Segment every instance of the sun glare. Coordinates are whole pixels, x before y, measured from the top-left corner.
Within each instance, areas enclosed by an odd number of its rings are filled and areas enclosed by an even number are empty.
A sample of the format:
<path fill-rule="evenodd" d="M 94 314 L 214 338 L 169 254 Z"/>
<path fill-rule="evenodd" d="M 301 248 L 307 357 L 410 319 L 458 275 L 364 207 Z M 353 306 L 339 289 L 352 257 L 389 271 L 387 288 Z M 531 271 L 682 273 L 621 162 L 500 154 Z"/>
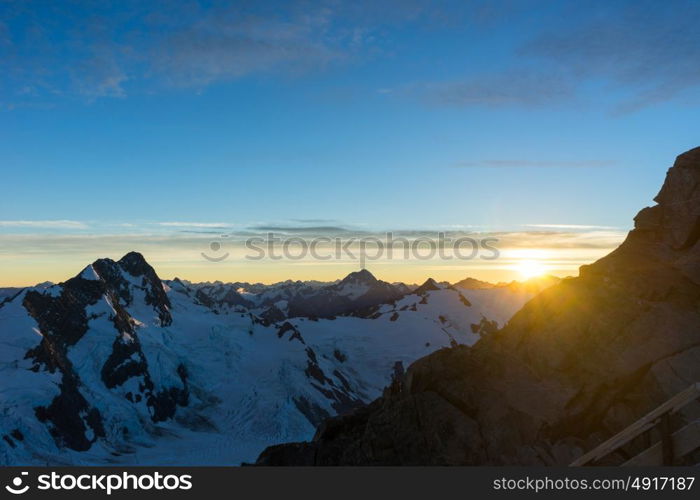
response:
<path fill-rule="evenodd" d="M 516 264 L 516 268 L 518 272 L 522 279 L 529 279 L 540 276 L 544 274 L 546 270 L 545 266 L 541 262 L 534 260 L 524 260 Z"/>

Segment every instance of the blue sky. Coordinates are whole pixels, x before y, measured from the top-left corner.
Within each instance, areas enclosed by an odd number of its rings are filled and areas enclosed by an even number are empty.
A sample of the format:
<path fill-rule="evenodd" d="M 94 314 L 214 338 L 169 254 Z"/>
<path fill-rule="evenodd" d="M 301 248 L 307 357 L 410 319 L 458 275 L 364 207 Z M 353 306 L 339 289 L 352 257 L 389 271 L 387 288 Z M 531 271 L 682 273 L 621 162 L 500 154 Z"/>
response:
<path fill-rule="evenodd" d="M 327 226 L 378 231 L 470 227 L 485 231 L 523 231 L 544 225 L 555 232 L 577 225 L 628 229 L 635 212 L 651 202 L 676 154 L 698 145 L 697 112 L 700 94 L 700 34 L 695 25 L 700 9 L 698 2 L 584 1 L 421 2 L 411 0 L 374 2 L 312 1 L 302 2 L 0 2 L 0 162 L 4 187 L 0 203 L 0 234 L 7 248 L 1 260 L 17 275 L 38 262 L 17 253 L 17 238 L 40 234 L 47 270 L 61 251 L 52 238 L 69 235 L 152 234 L 169 228 L 176 232 L 217 223 L 240 230 L 267 225 L 283 227 Z M 63 253 L 60 261 L 79 269 L 87 255 L 110 250 L 81 243 L 85 254 Z"/>

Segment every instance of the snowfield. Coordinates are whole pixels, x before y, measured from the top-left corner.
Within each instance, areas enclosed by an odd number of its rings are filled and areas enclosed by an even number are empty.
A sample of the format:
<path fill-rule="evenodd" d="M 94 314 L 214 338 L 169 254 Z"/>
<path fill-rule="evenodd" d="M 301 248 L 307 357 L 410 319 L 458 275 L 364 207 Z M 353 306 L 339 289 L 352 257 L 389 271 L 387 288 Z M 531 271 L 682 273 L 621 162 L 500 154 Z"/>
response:
<path fill-rule="evenodd" d="M 131 253 L 117 263 L 103 258 L 64 284 L 42 286 L 0 295 L 0 424 L 0 465 L 128 464 L 149 465 L 235 465 L 253 461 L 267 445 L 310 439 L 324 418 L 349 411 L 375 399 L 390 382 L 394 372 L 435 350 L 457 344 L 471 345 L 479 340 L 478 326 L 484 317 L 503 325 L 534 293 L 503 287 L 470 291 L 433 282 L 429 289 L 397 293 L 393 286 L 379 281 L 365 271 L 330 285 L 286 283 L 253 291 L 235 285 L 198 285 L 176 280 L 163 283 L 140 255 Z M 290 315 L 289 304 L 302 303 L 304 297 L 318 305 L 320 314 Z M 269 320 L 262 314 L 272 306 L 283 315 Z M 385 293 L 393 300 L 382 303 Z M 359 309 L 345 312 L 355 304 Z"/>

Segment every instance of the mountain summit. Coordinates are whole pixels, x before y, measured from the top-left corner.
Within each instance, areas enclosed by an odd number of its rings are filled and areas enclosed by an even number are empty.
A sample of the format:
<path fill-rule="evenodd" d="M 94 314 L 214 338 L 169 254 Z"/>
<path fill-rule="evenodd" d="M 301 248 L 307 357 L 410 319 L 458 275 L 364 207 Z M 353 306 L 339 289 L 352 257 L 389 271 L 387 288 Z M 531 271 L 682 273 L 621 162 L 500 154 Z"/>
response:
<path fill-rule="evenodd" d="M 362 269 L 362 270 L 350 273 L 340 282 L 343 283 L 360 283 L 370 285 L 372 285 L 378 281 L 376 277 L 372 273 L 366 269 Z"/>
<path fill-rule="evenodd" d="M 422 295 L 430 291 L 440 290 L 441 288 L 437 282 L 432 278 L 428 278 L 421 286 L 416 289 L 413 293 L 418 295 Z"/>

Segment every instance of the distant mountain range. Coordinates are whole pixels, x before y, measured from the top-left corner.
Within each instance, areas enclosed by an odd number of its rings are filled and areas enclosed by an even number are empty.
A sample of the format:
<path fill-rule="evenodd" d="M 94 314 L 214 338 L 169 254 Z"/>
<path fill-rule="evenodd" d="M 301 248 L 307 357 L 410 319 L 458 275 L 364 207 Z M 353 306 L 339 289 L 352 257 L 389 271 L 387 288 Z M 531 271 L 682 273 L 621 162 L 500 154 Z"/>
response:
<path fill-rule="evenodd" d="M 121 464 L 236 464 L 253 461 L 269 444 L 309 439 L 325 418 L 346 414 L 371 402 L 413 361 L 443 347 L 471 346 L 500 327 L 550 280 L 527 286 L 455 286 L 428 280 L 419 287 L 380 281 L 365 269 L 332 283 L 289 281 L 272 285 L 240 283 L 192 283 L 177 279 L 163 281 L 139 253 L 131 252 L 118 261 L 99 259 L 63 284 L 46 283 L 25 289 L 0 289 L 0 465 Z"/>

